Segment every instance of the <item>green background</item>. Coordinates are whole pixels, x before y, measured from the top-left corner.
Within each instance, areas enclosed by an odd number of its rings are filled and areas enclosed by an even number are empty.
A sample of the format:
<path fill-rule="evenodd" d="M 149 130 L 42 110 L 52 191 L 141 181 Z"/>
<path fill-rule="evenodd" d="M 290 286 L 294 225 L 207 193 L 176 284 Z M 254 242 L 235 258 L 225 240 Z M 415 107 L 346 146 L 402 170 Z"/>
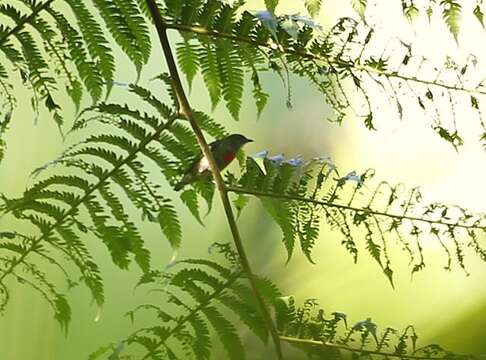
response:
<path fill-rule="evenodd" d="M 310 264 L 298 251 L 286 267 L 286 257 L 279 230 L 264 212 L 255 199 L 239 219 L 243 240 L 256 273 L 271 277 L 286 295 L 294 295 L 297 299 L 316 298 L 327 312 L 340 311 L 347 313 L 352 322 L 371 317 L 378 325 L 399 328 L 414 324 L 422 344 L 436 342 L 455 352 L 486 353 L 486 266 L 467 252 L 466 264 L 471 275 L 467 277 L 456 265 L 450 273 L 443 269 L 446 259 L 433 239 L 425 242 L 426 268 L 411 279 L 406 257 L 397 244 L 393 243 L 391 254 L 395 261 L 396 289 L 392 289 L 376 264 L 362 250 L 356 266 L 340 243 L 341 237 L 324 224 L 313 254 L 316 265 Z M 263 77 L 263 84 L 272 96 L 269 106 L 258 120 L 251 97 L 246 96 L 240 122 L 234 122 L 221 104 L 213 115 L 230 130 L 243 133 L 256 141 L 245 148 L 248 155 L 267 149 L 272 154 L 283 153 L 287 156 L 301 155 L 305 158 L 329 154 L 343 172 L 373 168 L 377 170 L 379 180 L 422 186 L 424 193 L 430 194 L 430 200 L 450 201 L 484 212 L 484 181 L 478 173 L 479 164 L 484 164 L 485 156 L 475 141 L 475 137 L 466 138 L 467 145 L 459 153 L 435 136 L 429 126 L 419 118 L 408 118 L 401 122 L 393 118 L 378 118 L 378 132 L 368 132 L 360 120 L 349 118 L 342 127 L 325 121 L 329 111 L 322 98 L 307 81 L 292 77 L 292 110 L 285 107 L 285 91 L 279 79 L 272 75 Z M 105 274 L 106 300 L 99 321 L 95 321 L 98 311 L 85 288 L 79 286 L 69 291 L 68 298 L 73 308 L 72 323 L 66 336 L 53 318 L 53 313 L 36 293 L 15 283 L 10 283 L 12 300 L 0 320 L 0 360 L 86 359 L 88 354 L 107 343 L 118 341 L 131 332 L 130 322 L 123 314 L 150 296 L 142 290 L 133 291 L 133 287 L 140 273 L 134 265 L 129 272 L 117 270 L 111 263 L 107 250 L 95 238 L 85 238 Z M 18 86 L 16 91 L 20 100 L 9 131 L 5 139 L 8 145 L 6 158 L 0 165 L 0 190 L 10 196 L 19 196 L 29 182 L 29 172 L 57 156 L 66 145 L 82 138 L 82 134 L 68 138 L 64 144 L 49 114 L 41 112 L 36 120 L 29 106 L 29 93 Z M 215 241 L 231 241 L 219 200 L 215 198 L 214 210 L 205 218 L 205 228 L 195 222 L 186 209 L 179 205 L 185 238 L 177 258 L 194 257 L 207 254 L 208 246 Z M 156 225 L 145 224 L 141 226 L 148 247 L 153 251 L 153 266 L 160 269 L 166 265 L 173 253 Z M 139 84 L 144 85 L 165 66 L 155 36 L 153 54 Z M 199 77 L 193 87 L 190 98 L 194 108 L 210 111 L 206 92 Z M 119 52 L 117 80 L 123 83 L 134 81 L 133 68 Z M 15 229 L 21 232 L 31 229 L 6 217 L 0 220 L 0 229 Z M 342 9 L 329 4 L 320 20 L 328 24 Z M 125 102 L 126 88 L 115 87 L 111 100 Z M 278 10 L 290 13 L 300 8 L 291 1 L 284 1 Z M 271 353 L 257 348 L 248 359 L 257 359 Z M 149 86 L 163 98 L 162 88 L 151 82 Z M 151 319 L 147 317 L 136 322 L 137 327 L 149 324 Z M 248 8 L 262 8 L 260 2 L 252 1 Z M 74 110 L 64 112 L 68 122 L 74 115 Z M 216 358 L 224 358 L 224 352 L 217 352 Z M 173 194 L 166 184 L 166 194 Z M 71 110 L 68 100 L 64 99 L 67 108 Z"/>

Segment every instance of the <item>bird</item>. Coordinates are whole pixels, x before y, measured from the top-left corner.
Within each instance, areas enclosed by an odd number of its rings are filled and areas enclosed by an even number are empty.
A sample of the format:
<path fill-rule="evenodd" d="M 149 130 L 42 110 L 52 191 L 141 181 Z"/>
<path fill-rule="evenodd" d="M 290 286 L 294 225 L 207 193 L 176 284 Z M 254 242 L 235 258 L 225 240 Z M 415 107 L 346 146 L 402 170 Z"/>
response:
<path fill-rule="evenodd" d="M 254 141 L 240 134 L 232 134 L 208 144 L 219 170 L 222 170 L 228 166 L 235 158 L 237 153 L 245 144 Z M 198 155 L 185 172 L 181 180 L 175 185 L 174 189 L 178 191 L 187 185 L 197 181 L 209 178 L 211 174 L 209 163 L 206 157 L 202 153 Z"/>

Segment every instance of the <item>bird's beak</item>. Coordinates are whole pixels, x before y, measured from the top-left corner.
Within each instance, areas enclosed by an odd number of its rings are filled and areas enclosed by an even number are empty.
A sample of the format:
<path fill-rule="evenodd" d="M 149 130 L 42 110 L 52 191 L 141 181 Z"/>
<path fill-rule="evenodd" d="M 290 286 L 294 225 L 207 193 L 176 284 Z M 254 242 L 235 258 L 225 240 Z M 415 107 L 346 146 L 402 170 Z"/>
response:
<path fill-rule="evenodd" d="M 254 140 L 250 139 L 247 138 L 246 140 L 247 144 L 249 142 L 254 142 Z"/>

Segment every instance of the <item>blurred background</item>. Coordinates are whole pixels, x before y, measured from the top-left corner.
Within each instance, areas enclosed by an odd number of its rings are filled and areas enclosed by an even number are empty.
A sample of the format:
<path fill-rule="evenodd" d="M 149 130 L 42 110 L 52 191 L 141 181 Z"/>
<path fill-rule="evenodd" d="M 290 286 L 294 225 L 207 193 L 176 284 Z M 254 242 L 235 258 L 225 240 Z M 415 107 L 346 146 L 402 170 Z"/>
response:
<path fill-rule="evenodd" d="M 456 266 L 449 272 L 443 269 L 446 259 L 432 239 L 424 244 L 427 267 L 411 279 L 406 257 L 397 244 L 392 246 L 396 290 L 392 289 L 378 267 L 363 250 L 356 265 L 340 243 L 340 235 L 323 224 L 320 237 L 313 252 L 314 266 L 298 250 L 287 266 L 280 231 L 254 199 L 238 219 L 246 248 L 256 273 L 271 277 L 285 295 L 293 295 L 300 301 L 314 297 L 327 312 L 339 311 L 347 313 L 352 323 L 370 317 L 381 327 L 405 328 L 409 324 L 414 324 L 422 344 L 439 343 L 452 351 L 466 353 L 486 353 L 486 265 L 474 256 L 465 258 L 470 277 Z M 469 109 L 459 109 L 458 120 L 465 134 L 465 144 L 458 152 L 434 133 L 427 118 L 420 112 L 409 114 L 400 122 L 388 105 L 380 108 L 376 123 L 377 131 L 369 132 L 360 119 L 347 118 L 341 126 L 325 121 L 330 112 L 323 99 L 308 82 L 292 77 L 292 109 L 285 106 L 286 91 L 277 77 L 270 74 L 263 79 L 263 85 L 272 96 L 268 106 L 258 120 L 251 97 L 246 97 L 240 123 L 234 122 L 221 104 L 212 115 L 231 130 L 242 133 L 256 141 L 245 148 L 248 155 L 267 149 L 271 155 L 282 153 L 289 157 L 301 155 L 305 158 L 329 154 L 343 173 L 374 168 L 377 172 L 376 178 L 394 183 L 402 182 L 411 187 L 420 185 L 427 201 L 440 201 L 457 204 L 475 211 L 486 211 L 486 154 L 479 144 L 476 126 Z M 99 321 L 95 322 L 98 311 L 85 288 L 78 287 L 69 291 L 68 296 L 73 308 L 72 322 L 65 336 L 45 302 L 28 288 L 12 283 L 12 298 L 6 312 L 0 319 L 0 360 L 84 359 L 100 346 L 119 341 L 134 329 L 123 314 L 148 296 L 143 290 L 132 290 L 140 274 L 138 268 L 132 267 L 129 272 L 117 270 L 112 264 L 106 249 L 95 240 L 88 237 L 87 242 L 105 274 L 106 300 Z M 0 189 L 10 197 L 20 196 L 28 184 L 30 171 L 59 155 L 70 139 L 63 143 L 49 114 L 42 112 L 35 120 L 29 104 L 29 94 L 18 87 L 20 103 L 5 139 L 8 145 L 5 161 L 0 164 Z M 478 75 L 486 74 L 484 50 L 476 45 L 486 37 L 478 22 L 464 14 L 458 46 L 441 21 L 428 22 L 425 15 L 418 19 L 412 28 L 401 15 L 400 1 L 380 1 L 371 2 L 367 11 L 368 21 L 384 33 L 413 41 L 424 56 L 441 58 L 448 54 L 460 61 L 473 51 L 478 57 Z M 177 258 L 205 255 L 211 243 L 231 240 L 219 201 L 216 197 L 213 210 L 206 218 L 204 228 L 197 224 L 185 208 L 179 205 L 184 231 L 184 241 Z M 163 269 L 173 255 L 156 224 L 145 224 L 142 228 L 147 245 L 153 252 L 153 267 Z M 326 28 L 339 17 L 353 14 L 348 1 L 325 1 L 319 21 Z M 144 85 L 165 67 L 155 36 L 152 59 L 144 71 L 139 84 Z M 194 84 L 190 98 L 194 108 L 210 111 L 208 96 L 199 77 Z M 119 53 L 118 82 L 127 83 L 135 80 L 134 70 L 125 58 Z M 303 12 L 301 1 L 281 0 L 277 13 Z M 126 88 L 115 87 L 111 100 L 125 102 Z M 11 218 L 1 218 L 0 229 L 20 229 Z M 263 1 L 248 1 L 247 9 L 263 9 Z M 66 119 L 74 116 L 74 110 L 65 114 Z M 224 352 L 218 352 L 215 358 L 224 358 Z M 255 360 L 264 356 L 262 352 L 254 355 Z M 152 86 L 164 98 L 163 90 Z M 144 319 L 136 322 L 137 327 L 143 326 Z M 66 98 L 66 108 L 71 108 Z M 172 191 L 167 185 L 167 195 Z M 236 163 L 230 170 L 236 171 Z"/>

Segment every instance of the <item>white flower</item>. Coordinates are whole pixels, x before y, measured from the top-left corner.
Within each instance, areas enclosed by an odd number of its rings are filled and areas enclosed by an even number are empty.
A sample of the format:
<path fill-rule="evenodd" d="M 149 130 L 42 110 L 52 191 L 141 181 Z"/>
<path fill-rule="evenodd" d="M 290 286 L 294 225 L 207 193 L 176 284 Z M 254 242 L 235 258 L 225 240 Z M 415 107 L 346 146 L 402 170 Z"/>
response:
<path fill-rule="evenodd" d="M 286 161 L 286 163 L 290 164 L 292 166 L 296 167 L 300 166 L 303 162 L 302 157 L 303 156 L 299 155 Z"/>
<path fill-rule="evenodd" d="M 294 21 L 297 22 L 303 23 L 305 25 L 313 29 L 315 29 L 321 31 L 323 30 L 322 26 L 317 23 L 312 19 L 306 16 L 303 16 L 299 14 L 293 14 L 295 15 L 290 15 L 289 18 Z"/>
<path fill-rule="evenodd" d="M 260 11 L 256 11 L 250 12 L 258 19 L 259 19 L 262 24 L 271 32 L 273 36 L 276 36 L 278 21 L 274 15 L 270 12 L 267 10 L 262 10 Z"/>
<path fill-rule="evenodd" d="M 269 150 L 265 150 L 261 151 L 253 155 L 252 158 L 256 159 L 261 158 L 267 158 L 269 152 L 267 151 Z"/>
<path fill-rule="evenodd" d="M 268 157 L 269 160 L 275 163 L 280 164 L 283 160 L 284 162 L 284 156 L 283 154 L 279 154 L 271 157 Z"/>
<path fill-rule="evenodd" d="M 362 180 L 361 176 L 357 175 L 356 171 L 353 171 L 347 174 L 347 175 L 343 177 L 344 180 L 349 181 L 353 181 L 360 185 L 363 183 L 363 178 Z"/>

